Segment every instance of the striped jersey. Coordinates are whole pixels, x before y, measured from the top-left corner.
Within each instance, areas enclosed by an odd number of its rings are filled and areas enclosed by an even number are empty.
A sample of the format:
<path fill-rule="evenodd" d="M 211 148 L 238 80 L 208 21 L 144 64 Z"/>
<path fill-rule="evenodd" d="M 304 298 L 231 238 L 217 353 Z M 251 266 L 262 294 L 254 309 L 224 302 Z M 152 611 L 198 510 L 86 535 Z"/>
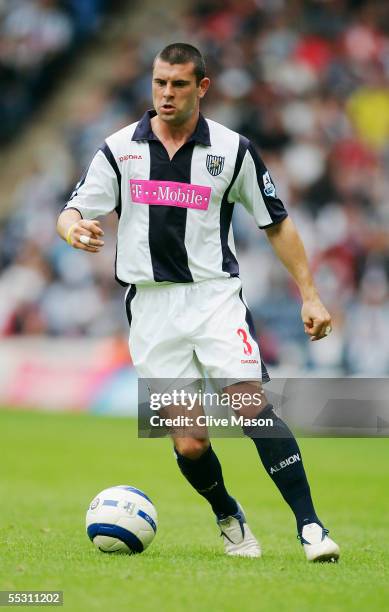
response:
<path fill-rule="evenodd" d="M 141 120 L 126 127 L 110 136 L 94 156 L 88 169 L 76 188 L 65 208 L 74 208 L 86 219 L 93 219 L 116 210 L 119 217 L 116 260 L 116 278 L 122 284 L 148 285 L 158 283 L 184 283 L 240 275 L 231 222 L 235 203 L 244 205 L 260 228 L 267 228 L 282 221 L 287 215 L 267 169 L 250 141 L 237 133 L 200 115 L 195 131 L 185 144 L 170 159 L 165 148 L 152 131 L 151 120 L 156 111 L 147 111 Z"/>

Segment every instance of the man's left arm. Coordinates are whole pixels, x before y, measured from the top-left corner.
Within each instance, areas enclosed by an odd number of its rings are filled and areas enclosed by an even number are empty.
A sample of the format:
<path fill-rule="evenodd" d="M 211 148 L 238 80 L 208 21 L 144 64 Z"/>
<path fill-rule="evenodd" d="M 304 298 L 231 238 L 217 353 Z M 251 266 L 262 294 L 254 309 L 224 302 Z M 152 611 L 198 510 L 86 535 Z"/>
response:
<path fill-rule="evenodd" d="M 310 336 L 312 341 L 321 339 L 329 333 L 331 326 L 331 317 L 327 310 L 321 301 L 312 276 L 309 267 L 305 249 L 295 226 L 288 216 L 284 220 L 277 224 L 265 229 L 269 241 L 273 249 L 277 256 L 287 269 L 297 284 L 302 298 L 302 305 L 301 314 L 304 325 L 305 332 Z"/>
<path fill-rule="evenodd" d="M 229 193 L 228 200 L 232 202 L 240 202 L 254 218 L 258 227 L 266 231 L 269 240 L 275 252 L 291 274 L 299 287 L 303 302 L 301 313 L 305 331 L 313 340 L 318 340 L 329 334 L 331 322 L 331 318 L 327 310 L 321 302 L 310 271 L 304 247 L 295 227 L 289 218 L 282 202 L 277 195 L 275 186 L 269 172 L 255 148 L 250 141 L 243 139 L 247 147 L 238 173 Z"/>

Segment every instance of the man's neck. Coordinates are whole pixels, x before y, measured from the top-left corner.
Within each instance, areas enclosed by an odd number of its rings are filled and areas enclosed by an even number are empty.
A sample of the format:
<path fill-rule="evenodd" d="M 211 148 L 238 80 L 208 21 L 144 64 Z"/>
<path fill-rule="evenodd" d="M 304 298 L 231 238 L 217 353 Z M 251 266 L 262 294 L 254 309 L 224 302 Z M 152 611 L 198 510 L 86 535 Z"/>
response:
<path fill-rule="evenodd" d="M 180 125 L 173 125 L 163 121 L 156 115 L 151 120 L 151 126 L 154 133 L 162 142 L 172 142 L 178 144 L 182 144 L 188 140 L 195 130 L 199 119 L 199 111 L 196 111 L 188 121 Z"/>

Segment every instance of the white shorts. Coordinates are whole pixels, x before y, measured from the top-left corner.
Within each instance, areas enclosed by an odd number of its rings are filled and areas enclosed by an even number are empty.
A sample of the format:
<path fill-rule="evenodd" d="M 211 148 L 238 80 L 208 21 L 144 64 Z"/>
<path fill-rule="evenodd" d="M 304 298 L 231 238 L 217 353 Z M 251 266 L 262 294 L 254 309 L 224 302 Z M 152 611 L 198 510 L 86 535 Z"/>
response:
<path fill-rule="evenodd" d="M 206 373 L 210 379 L 255 380 L 269 381 L 269 377 L 261 358 L 251 315 L 243 298 L 241 280 L 237 276 L 191 283 L 129 287 L 126 293 L 126 308 L 130 326 L 129 346 L 133 363 L 140 378 L 149 379 L 202 379 Z"/>

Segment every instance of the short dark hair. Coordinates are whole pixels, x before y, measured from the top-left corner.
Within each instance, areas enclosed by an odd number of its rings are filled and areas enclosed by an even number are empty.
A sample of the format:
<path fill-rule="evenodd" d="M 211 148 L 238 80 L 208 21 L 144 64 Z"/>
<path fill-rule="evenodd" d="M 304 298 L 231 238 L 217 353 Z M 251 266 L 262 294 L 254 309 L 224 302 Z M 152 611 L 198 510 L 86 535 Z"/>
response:
<path fill-rule="evenodd" d="M 172 65 L 175 64 L 183 64 L 191 62 L 194 64 L 194 73 L 196 78 L 197 86 L 206 74 L 206 67 L 204 59 L 198 49 L 190 44 L 182 43 L 172 43 L 158 53 L 154 60 L 154 64 L 157 59 L 167 62 Z"/>

